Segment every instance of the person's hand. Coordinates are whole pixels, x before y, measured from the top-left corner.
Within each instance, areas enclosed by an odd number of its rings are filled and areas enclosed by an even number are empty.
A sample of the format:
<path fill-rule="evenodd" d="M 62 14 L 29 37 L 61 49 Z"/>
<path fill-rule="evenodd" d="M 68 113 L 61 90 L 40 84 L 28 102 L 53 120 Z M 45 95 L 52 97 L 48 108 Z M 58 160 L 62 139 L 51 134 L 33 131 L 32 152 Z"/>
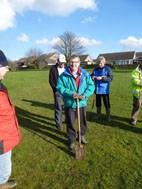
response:
<path fill-rule="evenodd" d="M 102 80 L 102 78 L 103 77 L 99 76 L 95 79 L 100 80 Z"/>
<path fill-rule="evenodd" d="M 105 80 L 103 81 L 107 80 L 107 76 L 102 76 L 102 80 Z"/>
<path fill-rule="evenodd" d="M 77 97 L 82 100 L 86 97 L 82 95 L 81 95 Z"/>
<path fill-rule="evenodd" d="M 78 98 L 78 94 L 77 93 L 73 93 L 73 98 L 76 99 Z"/>
<path fill-rule="evenodd" d="M 92 80 L 95 80 L 97 77 L 96 76 L 92 76 Z"/>

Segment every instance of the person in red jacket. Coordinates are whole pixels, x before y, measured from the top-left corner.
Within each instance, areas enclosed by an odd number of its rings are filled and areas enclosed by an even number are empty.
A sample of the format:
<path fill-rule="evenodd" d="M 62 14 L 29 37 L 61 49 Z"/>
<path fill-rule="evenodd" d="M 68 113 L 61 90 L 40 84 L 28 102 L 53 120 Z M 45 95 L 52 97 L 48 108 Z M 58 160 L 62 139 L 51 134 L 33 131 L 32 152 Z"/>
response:
<path fill-rule="evenodd" d="M 9 98 L 8 93 L 6 88 L 2 83 L 2 79 L 3 81 L 4 77 L 9 70 L 8 67 L 8 62 L 3 52 L 0 49 L 0 189 L 5 189 L 12 188 L 16 186 L 16 181 L 14 180 L 9 180 L 9 179 L 11 175 L 12 163 L 11 161 L 12 149 L 19 143 L 20 139 L 20 134 L 18 126 L 18 124 L 14 108 Z"/>

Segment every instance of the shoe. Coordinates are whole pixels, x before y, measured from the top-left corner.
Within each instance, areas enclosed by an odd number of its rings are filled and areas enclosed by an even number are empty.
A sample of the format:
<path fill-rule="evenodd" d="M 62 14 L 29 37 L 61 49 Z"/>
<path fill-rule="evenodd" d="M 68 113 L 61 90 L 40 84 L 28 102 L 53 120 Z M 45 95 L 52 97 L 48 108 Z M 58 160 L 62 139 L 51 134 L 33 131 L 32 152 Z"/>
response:
<path fill-rule="evenodd" d="M 62 131 L 63 130 L 62 127 L 56 127 L 58 131 Z"/>
<path fill-rule="evenodd" d="M 109 122 L 111 122 L 111 117 L 109 115 L 107 118 L 108 123 Z"/>
<path fill-rule="evenodd" d="M 0 189 L 9 189 L 14 188 L 17 184 L 15 180 L 10 180 L 4 184 L 2 184 L 0 185 Z"/>
<path fill-rule="evenodd" d="M 73 141 L 71 144 L 70 142 L 69 148 L 70 150 L 74 150 L 75 148 L 75 143 Z"/>
<path fill-rule="evenodd" d="M 83 144 L 87 144 L 88 143 L 84 136 L 81 136 L 81 141 Z"/>
<path fill-rule="evenodd" d="M 134 120 L 135 121 L 131 121 L 130 124 L 134 126 L 136 126 L 136 121 Z"/>

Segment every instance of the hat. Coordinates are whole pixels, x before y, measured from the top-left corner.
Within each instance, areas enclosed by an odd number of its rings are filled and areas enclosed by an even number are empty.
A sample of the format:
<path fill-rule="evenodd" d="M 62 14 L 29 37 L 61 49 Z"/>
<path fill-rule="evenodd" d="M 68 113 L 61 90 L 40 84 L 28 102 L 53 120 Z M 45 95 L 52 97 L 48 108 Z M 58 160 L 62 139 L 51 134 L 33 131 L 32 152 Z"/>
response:
<path fill-rule="evenodd" d="M 66 63 L 66 59 L 64 54 L 59 54 L 58 61 L 60 63 Z"/>
<path fill-rule="evenodd" d="M 0 49 L 0 68 L 3 67 L 4 67 L 8 66 L 8 62 L 6 57 L 2 51 Z"/>

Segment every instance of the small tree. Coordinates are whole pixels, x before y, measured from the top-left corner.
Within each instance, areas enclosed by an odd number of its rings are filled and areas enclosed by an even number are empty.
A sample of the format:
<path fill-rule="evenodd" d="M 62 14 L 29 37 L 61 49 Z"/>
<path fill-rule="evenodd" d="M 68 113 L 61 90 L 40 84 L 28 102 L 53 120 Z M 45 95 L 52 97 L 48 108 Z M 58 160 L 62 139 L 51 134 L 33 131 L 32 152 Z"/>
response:
<path fill-rule="evenodd" d="M 36 61 L 39 56 L 43 54 L 43 53 L 40 49 L 36 48 L 32 48 L 28 50 L 26 54 L 27 57 L 29 58 L 28 65 L 29 66 L 34 68 L 37 69 L 39 68 L 38 62 Z"/>
<path fill-rule="evenodd" d="M 82 44 L 80 38 L 75 35 L 74 33 L 70 32 L 67 32 L 63 33 L 63 34 L 59 36 L 59 41 L 52 47 L 60 53 L 64 54 L 66 56 L 67 62 L 68 62 L 70 58 L 73 54 L 80 55 L 85 52 L 85 48 Z"/>
<path fill-rule="evenodd" d="M 29 57 L 34 56 L 32 57 L 37 57 L 41 55 L 42 54 L 43 54 L 42 50 L 41 50 L 37 48 L 33 48 L 29 49 L 26 53 L 26 56 Z"/>
<path fill-rule="evenodd" d="M 8 61 L 9 63 L 8 64 L 11 71 L 17 71 L 18 67 L 18 65 L 16 61 Z"/>

